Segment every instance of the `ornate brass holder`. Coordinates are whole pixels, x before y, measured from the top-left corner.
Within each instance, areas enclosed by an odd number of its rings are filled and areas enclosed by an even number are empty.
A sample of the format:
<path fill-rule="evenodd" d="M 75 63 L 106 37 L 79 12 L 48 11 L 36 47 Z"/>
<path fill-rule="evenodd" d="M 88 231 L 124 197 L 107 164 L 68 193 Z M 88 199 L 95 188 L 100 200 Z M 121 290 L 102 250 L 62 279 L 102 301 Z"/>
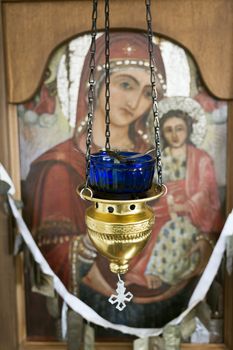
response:
<path fill-rule="evenodd" d="M 93 202 L 93 205 L 86 210 L 86 222 L 90 239 L 98 251 L 110 261 L 110 270 L 115 273 L 120 274 L 125 274 L 128 270 L 130 260 L 142 251 L 149 239 L 155 219 L 153 211 L 146 203 L 157 199 L 166 193 L 166 188 L 163 184 L 162 187 L 153 185 L 150 190 L 140 196 L 130 198 L 122 199 L 117 196 L 102 194 L 101 195 L 93 194 L 91 189 L 87 188 L 82 184 L 77 190 L 78 194 L 84 199 Z"/>

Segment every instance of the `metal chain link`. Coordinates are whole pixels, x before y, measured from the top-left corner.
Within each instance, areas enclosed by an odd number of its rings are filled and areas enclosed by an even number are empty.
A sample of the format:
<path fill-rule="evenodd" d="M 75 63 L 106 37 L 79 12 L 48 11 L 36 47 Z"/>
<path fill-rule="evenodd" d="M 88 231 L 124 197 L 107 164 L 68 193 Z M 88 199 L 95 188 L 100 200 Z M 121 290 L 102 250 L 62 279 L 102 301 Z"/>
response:
<path fill-rule="evenodd" d="M 110 150 L 110 59 L 109 61 L 110 55 L 110 48 L 109 27 L 109 0 L 105 0 L 105 123 L 106 127 L 105 132 L 105 139 L 106 137 L 105 148 L 106 150 Z"/>
<path fill-rule="evenodd" d="M 90 72 L 89 78 L 88 103 L 88 116 L 87 127 L 86 150 L 86 186 L 88 185 L 90 168 L 90 164 L 92 141 L 92 136 L 94 113 L 95 89 L 95 63 L 96 41 L 97 28 L 96 24 L 97 20 L 97 14 L 98 0 L 93 0 L 92 23 L 92 28 L 91 33 L 92 37 L 90 51 L 91 55 L 89 64 Z M 155 66 L 155 61 L 153 55 L 153 44 L 152 40 L 153 36 L 152 25 L 152 19 L 150 7 L 150 0 L 145 0 L 146 6 L 147 34 L 148 32 L 148 47 L 150 66 L 150 76 L 152 92 L 152 107 L 154 119 L 155 137 L 156 154 L 157 166 L 158 184 L 162 186 L 162 169 L 160 145 L 159 122 L 157 96 Z M 110 149 L 110 50 L 109 27 L 109 0 L 105 0 L 105 110 L 106 114 L 105 121 L 106 127 L 105 134 L 106 140 L 105 147 L 106 151 Z"/>
<path fill-rule="evenodd" d="M 160 128 L 159 117 L 157 97 L 156 81 L 155 66 L 155 62 L 153 50 L 153 44 L 152 37 L 153 39 L 152 23 L 151 8 L 150 10 L 151 1 L 149 0 L 145 0 L 146 8 L 147 33 L 148 39 L 148 49 L 149 55 L 150 73 L 151 87 L 152 97 L 152 107 L 154 119 L 155 141 L 156 152 L 157 170 L 157 177 L 158 183 L 161 187 L 163 182 L 162 177 L 162 164 L 161 160 L 160 139 Z"/>
<path fill-rule="evenodd" d="M 70 48 L 69 44 L 67 44 L 65 52 L 65 63 L 67 74 L 67 78 L 68 84 L 67 88 L 68 94 L 68 104 L 67 113 L 68 121 L 70 121 L 71 114 L 70 111 L 71 97 L 70 99 L 71 89 L 71 80 L 70 63 Z"/>
<path fill-rule="evenodd" d="M 88 114 L 87 127 L 86 150 L 86 187 L 88 186 L 90 167 L 91 152 L 92 142 L 93 122 L 94 116 L 95 91 L 95 61 L 96 45 L 97 25 L 96 27 L 97 18 L 97 14 L 98 0 L 93 0 L 92 20 L 92 24 L 91 35 L 92 36 L 90 50 L 90 56 L 89 67 L 90 71 L 88 83 L 89 87 L 88 92 Z"/>

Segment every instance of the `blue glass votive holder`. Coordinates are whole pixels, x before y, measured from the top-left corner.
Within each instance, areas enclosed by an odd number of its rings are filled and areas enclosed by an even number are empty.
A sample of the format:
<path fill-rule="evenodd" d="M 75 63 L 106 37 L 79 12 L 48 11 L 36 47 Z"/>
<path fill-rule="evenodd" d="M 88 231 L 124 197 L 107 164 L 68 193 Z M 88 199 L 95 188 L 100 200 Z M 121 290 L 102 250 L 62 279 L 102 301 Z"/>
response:
<path fill-rule="evenodd" d="M 120 194 L 135 193 L 143 193 L 150 189 L 152 184 L 155 167 L 155 160 L 153 156 L 147 153 L 143 154 L 132 152 L 99 151 L 99 152 L 91 155 L 89 184 L 94 191 L 100 192 Z"/>

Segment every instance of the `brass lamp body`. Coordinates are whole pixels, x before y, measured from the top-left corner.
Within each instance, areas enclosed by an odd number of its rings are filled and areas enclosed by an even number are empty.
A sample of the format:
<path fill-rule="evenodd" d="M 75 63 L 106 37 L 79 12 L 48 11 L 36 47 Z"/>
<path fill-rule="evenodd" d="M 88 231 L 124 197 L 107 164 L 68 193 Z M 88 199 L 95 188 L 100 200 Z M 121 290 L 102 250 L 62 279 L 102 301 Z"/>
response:
<path fill-rule="evenodd" d="M 110 203 L 96 203 L 86 210 L 86 222 L 90 239 L 99 252 L 110 260 L 110 269 L 112 272 L 122 274 L 128 271 L 129 261 L 140 252 L 141 252 L 149 239 L 154 221 L 154 215 L 152 210 L 145 203 L 127 204 L 114 204 Z"/>
<path fill-rule="evenodd" d="M 78 191 L 83 199 L 91 200 L 94 204 L 86 210 L 86 222 L 89 236 L 97 251 L 107 258 L 110 262 L 110 270 L 114 273 L 125 274 L 128 270 L 130 260 L 141 252 L 150 238 L 152 227 L 155 221 L 154 211 L 145 203 L 161 196 L 165 191 L 164 186 L 160 190 L 156 187 L 149 192 L 145 198 L 133 200 L 116 200 L 96 198 L 82 192 L 83 186 Z"/>

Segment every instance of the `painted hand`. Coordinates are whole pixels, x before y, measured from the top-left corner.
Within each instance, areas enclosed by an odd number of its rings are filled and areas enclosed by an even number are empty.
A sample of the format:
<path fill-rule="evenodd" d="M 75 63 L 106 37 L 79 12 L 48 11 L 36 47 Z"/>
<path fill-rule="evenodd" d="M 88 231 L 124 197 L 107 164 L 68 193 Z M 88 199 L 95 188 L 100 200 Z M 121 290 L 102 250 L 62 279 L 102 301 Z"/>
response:
<path fill-rule="evenodd" d="M 161 279 L 157 276 L 151 275 L 145 275 L 146 281 L 147 281 L 147 285 L 149 289 L 156 289 L 160 287 L 162 283 Z"/>
<path fill-rule="evenodd" d="M 200 258 L 199 262 L 197 266 L 192 273 L 185 277 L 188 278 L 200 275 L 204 270 L 207 264 L 212 253 L 213 248 L 209 241 L 204 237 L 200 236 L 198 240 L 196 241 L 194 245 L 187 254 L 187 258 L 191 258 L 191 257 L 194 253 L 198 252 L 200 256 Z"/>

